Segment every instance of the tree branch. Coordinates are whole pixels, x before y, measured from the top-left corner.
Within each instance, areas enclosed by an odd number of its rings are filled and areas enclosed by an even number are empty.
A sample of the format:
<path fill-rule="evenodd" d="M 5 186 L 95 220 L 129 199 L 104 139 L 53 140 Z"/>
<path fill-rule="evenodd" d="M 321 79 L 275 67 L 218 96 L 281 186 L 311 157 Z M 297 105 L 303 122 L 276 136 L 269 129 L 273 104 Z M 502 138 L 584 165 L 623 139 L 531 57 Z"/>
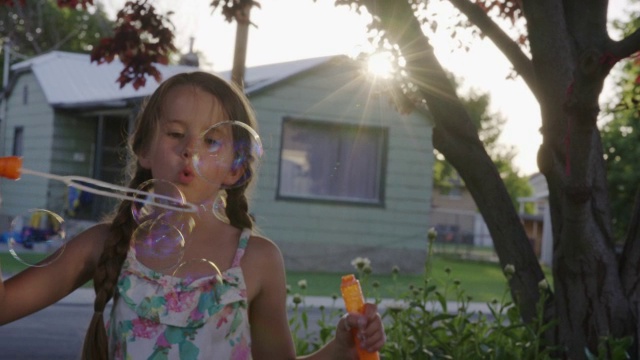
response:
<path fill-rule="evenodd" d="M 473 3 L 468 0 L 448 0 L 459 10 L 490 39 L 512 64 L 515 70 L 523 79 L 534 95 L 537 97 L 538 88 L 533 67 L 530 58 L 522 51 L 521 47 L 502 30 L 478 5 Z"/>
<path fill-rule="evenodd" d="M 633 33 L 621 40 L 616 42 L 611 43 L 610 52 L 616 60 L 623 59 L 632 55 L 640 50 L 640 29 L 636 29 Z"/>
<path fill-rule="evenodd" d="M 623 251 L 620 258 L 621 273 L 625 293 L 630 296 L 630 300 L 640 300 L 640 250 L 640 186 L 638 186 L 635 197 L 633 210 L 630 218 L 629 227 Z"/>

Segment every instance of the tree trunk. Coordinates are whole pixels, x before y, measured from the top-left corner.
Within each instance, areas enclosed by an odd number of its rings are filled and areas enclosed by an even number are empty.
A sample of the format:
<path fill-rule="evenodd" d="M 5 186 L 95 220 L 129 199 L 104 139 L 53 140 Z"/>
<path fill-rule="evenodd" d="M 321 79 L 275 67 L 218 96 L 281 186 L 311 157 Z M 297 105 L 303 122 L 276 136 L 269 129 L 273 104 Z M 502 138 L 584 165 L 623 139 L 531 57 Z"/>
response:
<path fill-rule="evenodd" d="M 609 59 L 611 42 L 606 31 L 606 1 L 597 1 L 587 6 L 569 1 L 564 4 L 553 1 L 524 1 L 524 12 L 527 22 L 533 64 L 538 80 L 538 86 L 545 91 L 538 94 L 541 109 L 543 142 L 538 155 L 538 165 L 548 182 L 554 247 L 554 266 L 555 308 L 558 319 L 558 343 L 567 349 L 567 356 L 573 359 L 584 359 L 586 349 L 596 354 L 602 337 L 617 338 L 636 334 L 633 316 L 623 290 L 612 237 L 603 153 L 597 122 L 599 111 L 598 99 L 605 79 L 613 64 Z"/>

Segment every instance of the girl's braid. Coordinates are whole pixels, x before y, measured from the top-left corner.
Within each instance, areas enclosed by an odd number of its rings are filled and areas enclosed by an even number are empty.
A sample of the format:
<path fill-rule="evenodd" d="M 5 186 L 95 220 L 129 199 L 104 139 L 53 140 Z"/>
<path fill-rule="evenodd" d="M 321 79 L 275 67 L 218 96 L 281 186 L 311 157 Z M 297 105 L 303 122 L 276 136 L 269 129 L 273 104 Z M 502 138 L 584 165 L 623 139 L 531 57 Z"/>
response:
<path fill-rule="evenodd" d="M 231 225 L 240 229 L 249 228 L 253 228 L 253 222 L 248 212 L 248 202 L 245 193 L 247 186 L 246 184 L 241 186 L 226 190 L 227 195 L 226 214 Z"/>
<path fill-rule="evenodd" d="M 96 294 L 94 305 L 94 313 L 86 335 L 81 358 L 88 360 L 106 360 L 108 356 L 108 341 L 104 321 L 103 312 L 109 300 L 114 296 L 117 280 L 123 263 L 129 248 L 131 236 L 135 228 L 136 224 L 131 214 L 131 201 L 122 201 L 119 206 L 110 224 L 108 237 L 105 242 L 104 248 L 94 274 L 94 287 Z M 150 178 L 150 171 L 141 169 L 135 175 L 129 185 L 130 188 L 136 188 L 143 182 Z"/>

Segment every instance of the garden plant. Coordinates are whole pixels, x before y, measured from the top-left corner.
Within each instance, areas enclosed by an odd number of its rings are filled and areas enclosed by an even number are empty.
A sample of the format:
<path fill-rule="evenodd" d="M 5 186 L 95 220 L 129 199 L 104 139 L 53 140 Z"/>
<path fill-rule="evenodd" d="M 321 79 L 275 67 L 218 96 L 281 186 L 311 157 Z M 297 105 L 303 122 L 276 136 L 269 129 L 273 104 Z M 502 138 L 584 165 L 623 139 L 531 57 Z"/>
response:
<path fill-rule="evenodd" d="M 378 304 L 385 323 L 387 341 L 380 353 L 382 359 L 509 359 L 538 360 L 563 358 L 564 350 L 544 341 L 543 333 L 556 327 L 556 320 L 545 321 L 543 317 L 543 307 L 549 286 L 545 279 L 539 285 L 541 296 L 535 321 L 524 323 L 518 308 L 512 300 L 507 280 L 518 270 L 508 264 L 503 270 L 505 277 L 505 289 L 502 296 L 486 303 L 485 311 L 471 309 L 472 297 L 466 295 L 461 280 L 455 278 L 455 270 L 450 268 L 445 269 L 447 277 L 439 282 L 432 278 L 431 262 L 436 234 L 432 229 L 428 236 L 428 249 L 421 283 L 398 289 L 396 298 L 382 300 L 377 293 L 379 285 L 375 281 L 366 286 L 372 267 L 369 259 L 358 257 L 353 260 L 352 264 L 364 288 L 371 290 L 367 297 Z M 334 294 L 332 306 L 319 308 L 320 317 L 314 327 L 310 325 L 308 313 L 312 308 L 304 302 L 308 285 L 305 280 L 300 280 L 292 297 L 289 320 L 298 354 L 308 354 L 318 349 L 331 338 L 335 330 L 335 320 L 344 313 L 342 301 Z M 629 359 L 626 350 L 632 342 L 629 338 L 622 339 L 602 338 L 597 355 L 585 350 L 587 359 Z M 401 273 L 400 268 L 394 265 L 391 273 L 395 284 Z M 455 294 L 455 301 L 447 301 L 451 292 Z"/>

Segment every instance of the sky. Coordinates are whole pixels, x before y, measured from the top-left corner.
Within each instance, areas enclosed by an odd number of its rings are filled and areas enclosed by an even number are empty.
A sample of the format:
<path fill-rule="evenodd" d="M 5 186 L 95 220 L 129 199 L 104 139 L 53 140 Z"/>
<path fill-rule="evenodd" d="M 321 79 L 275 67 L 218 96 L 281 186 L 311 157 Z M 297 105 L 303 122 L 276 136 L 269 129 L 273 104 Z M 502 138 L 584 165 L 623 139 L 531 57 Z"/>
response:
<path fill-rule="evenodd" d="M 344 6 L 335 7 L 332 0 L 259 0 L 262 8 L 254 8 L 251 13 L 251 19 L 258 27 L 250 27 L 246 65 L 251 66 L 338 54 L 355 55 L 368 48 L 366 33 L 367 17 L 359 15 Z M 490 111 L 501 114 L 507 119 L 499 140 L 501 144 L 515 147 L 517 155 L 513 163 L 522 176 L 537 173 L 536 154 L 542 139 L 539 130 L 541 124 L 539 108 L 533 96 L 521 79 L 506 79 L 510 72 L 510 65 L 504 56 L 488 41 L 475 41 L 468 52 L 461 50 L 446 36 L 432 38 L 436 55 L 444 67 L 463 79 L 462 91 L 472 88 L 482 92 L 488 92 L 491 97 Z M 180 51 L 189 52 L 190 38 L 194 37 L 194 49 L 204 54 L 206 58 L 200 65 L 207 70 L 220 71 L 229 70 L 232 66 L 236 24 L 228 24 L 218 12 L 213 15 L 209 5 L 212 0 L 192 0 L 177 2 L 169 0 L 154 0 L 154 4 L 161 13 L 174 12 L 171 18 L 175 26 L 176 44 Z M 610 18 L 621 16 L 624 12 L 626 0 L 610 0 Z M 121 8 L 125 0 L 101 0 L 108 12 L 115 14 L 115 10 Z M 442 9 L 438 21 L 445 23 L 449 17 L 446 9 Z"/>

